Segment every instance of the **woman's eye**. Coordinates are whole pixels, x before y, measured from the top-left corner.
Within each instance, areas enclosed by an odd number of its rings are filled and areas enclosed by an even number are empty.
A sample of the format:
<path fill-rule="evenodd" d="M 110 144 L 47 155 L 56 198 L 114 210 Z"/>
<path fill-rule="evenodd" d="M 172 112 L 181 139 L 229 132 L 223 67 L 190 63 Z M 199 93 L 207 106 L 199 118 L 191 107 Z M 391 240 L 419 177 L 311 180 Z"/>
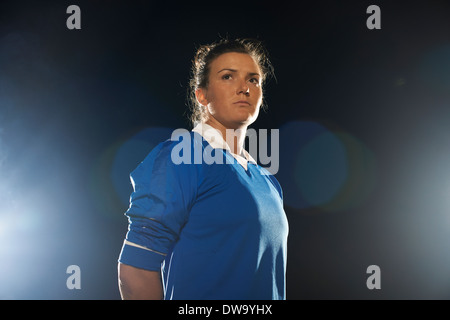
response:
<path fill-rule="evenodd" d="M 229 74 L 225 74 L 227 75 L 223 75 L 222 78 L 222 79 L 226 80 L 231 79 L 231 75 Z"/>
<path fill-rule="evenodd" d="M 259 84 L 259 80 L 257 78 L 253 78 L 249 80 L 251 81 L 251 82 L 255 84 Z"/>

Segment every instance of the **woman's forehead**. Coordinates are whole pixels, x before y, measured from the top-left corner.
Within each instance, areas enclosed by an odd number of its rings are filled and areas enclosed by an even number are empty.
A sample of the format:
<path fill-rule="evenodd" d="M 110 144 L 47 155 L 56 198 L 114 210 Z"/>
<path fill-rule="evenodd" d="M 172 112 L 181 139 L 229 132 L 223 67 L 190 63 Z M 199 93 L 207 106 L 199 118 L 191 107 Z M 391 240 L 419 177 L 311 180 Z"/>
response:
<path fill-rule="evenodd" d="M 252 73 L 260 73 L 260 68 L 256 62 L 249 54 L 243 53 L 230 52 L 222 54 L 212 61 L 211 66 L 211 71 L 216 71 L 217 72 L 223 69 L 233 69 L 237 71 L 242 71 Z"/>

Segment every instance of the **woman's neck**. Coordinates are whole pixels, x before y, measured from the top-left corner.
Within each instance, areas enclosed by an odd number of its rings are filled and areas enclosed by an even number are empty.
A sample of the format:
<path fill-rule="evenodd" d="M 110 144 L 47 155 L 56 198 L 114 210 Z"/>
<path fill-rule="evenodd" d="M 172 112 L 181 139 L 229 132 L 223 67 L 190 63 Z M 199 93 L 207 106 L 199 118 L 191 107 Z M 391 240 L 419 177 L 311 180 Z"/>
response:
<path fill-rule="evenodd" d="M 238 155 L 242 155 L 243 145 L 244 145 L 247 128 L 247 126 L 243 126 L 236 128 L 229 128 L 225 126 L 214 118 L 210 117 L 205 123 L 216 129 L 221 133 L 224 140 L 230 148 L 231 152 Z"/>

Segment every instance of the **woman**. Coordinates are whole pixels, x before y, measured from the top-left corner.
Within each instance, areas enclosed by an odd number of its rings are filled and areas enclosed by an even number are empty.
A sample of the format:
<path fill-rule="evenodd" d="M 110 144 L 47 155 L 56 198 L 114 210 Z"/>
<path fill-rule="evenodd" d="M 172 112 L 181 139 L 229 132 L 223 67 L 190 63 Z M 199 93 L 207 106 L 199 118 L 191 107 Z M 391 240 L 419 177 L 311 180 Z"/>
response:
<path fill-rule="evenodd" d="M 243 148 L 247 127 L 256 120 L 263 100 L 262 85 L 271 71 L 271 66 L 260 43 L 254 40 L 245 39 L 241 40 L 225 40 L 199 48 L 193 61 L 191 86 L 191 97 L 194 108 L 192 118 L 195 127 L 190 134 L 192 141 L 191 147 L 212 150 L 214 158 L 223 157 L 223 161 L 219 163 L 194 162 L 175 164 L 173 160 L 173 151 L 178 141 L 168 140 L 159 144 L 131 174 L 134 190 L 131 196 L 130 206 L 126 213 L 129 219 L 129 228 L 119 260 L 119 286 L 122 299 L 285 299 L 285 279 L 288 226 L 282 203 L 282 190 L 276 179 L 259 166 Z"/>

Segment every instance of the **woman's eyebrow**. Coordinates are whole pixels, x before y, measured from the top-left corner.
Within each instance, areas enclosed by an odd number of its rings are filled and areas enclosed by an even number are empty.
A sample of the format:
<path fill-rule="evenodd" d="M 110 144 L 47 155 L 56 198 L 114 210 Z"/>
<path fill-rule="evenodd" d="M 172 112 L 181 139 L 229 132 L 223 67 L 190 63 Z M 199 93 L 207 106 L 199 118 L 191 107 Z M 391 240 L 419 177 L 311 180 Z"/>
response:
<path fill-rule="evenodd" d="M 217 72 L 219 73 L 226 70 L 229 71 L 233 72 L 237 72 L 237 70 L 228 68 L 225 68 Z"/>
<path fill-rule="evenodd" d="M 222 69 L 216 73 L 219 73 L 223 71 L 238 72 L 236 71 L 238 70 L 229 68 L 226 68 Z M 258 75 L 256 76 L 261 76 L 260 73 L 256 72 L 251 72 L 249 73 L 248 74 L 248 75 L 253 76 Z"/>

